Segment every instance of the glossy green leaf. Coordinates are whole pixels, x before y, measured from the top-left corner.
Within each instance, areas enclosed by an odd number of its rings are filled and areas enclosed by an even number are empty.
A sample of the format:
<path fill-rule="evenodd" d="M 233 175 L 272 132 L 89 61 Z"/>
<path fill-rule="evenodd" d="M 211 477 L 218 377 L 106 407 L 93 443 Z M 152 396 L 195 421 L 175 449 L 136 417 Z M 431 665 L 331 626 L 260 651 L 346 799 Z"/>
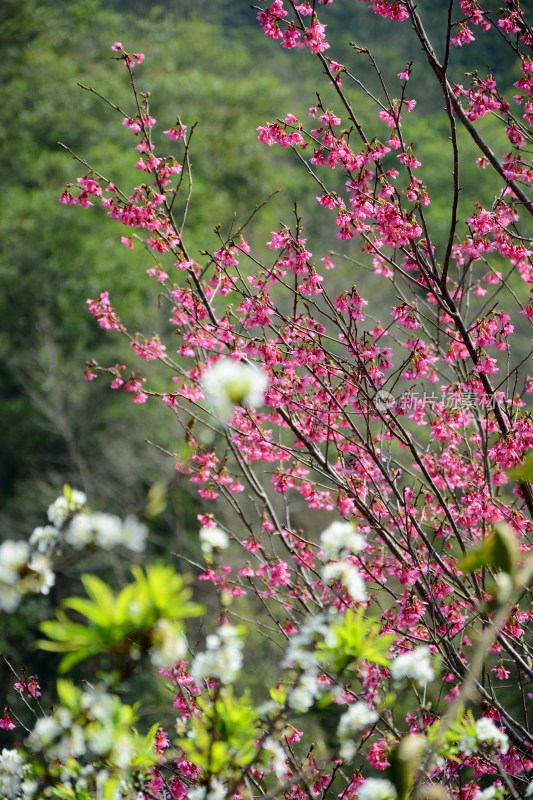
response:
<path fill-rule="evenodd" d="M 76 612 L 85 618 L 84 622 L 72 621 L 62 609 L 57 610 L 57 619 L 43 622 L 40 628 L 48 638 L 38 641 L 40 649 L 66 654 L 60 664 L 60 671 L 65 672 L 88 657 L 101 653 L 111 653 L 121 661 L 138 660 L 140 653 L 148 651 L 153 644 L 152 635 L 157 622 L 162 619 L 176 620 L 200 615 L 204 608 L 199 604 L 190 602 L 191 590 L 185 586 L 184 579 L 169 565 L 154 565 L 148 567 L 145 572 L 138 566 L 133 567 L 134 580 L 115 595 L 109 585 L 94 575 L 84 575 L 82 580 L 89 598 L 67 598 L 62 607 Z"/>
<path fill-rule="evenodd" d="M 390 660 L 389 651 L 396 638 L 394 634 L 380 634 L 380 622 L 373 618 L 364 619 L 364 609 L 359 609 L 357 613 L 349 609 L 339 622 L 332 625 L 326 641 L 319 643 L 317 655 L 329 665 L 333 666 L 336 670 L 341 671 L 351 664 L 356 664 L 364 660 L 386 666 Z"/>

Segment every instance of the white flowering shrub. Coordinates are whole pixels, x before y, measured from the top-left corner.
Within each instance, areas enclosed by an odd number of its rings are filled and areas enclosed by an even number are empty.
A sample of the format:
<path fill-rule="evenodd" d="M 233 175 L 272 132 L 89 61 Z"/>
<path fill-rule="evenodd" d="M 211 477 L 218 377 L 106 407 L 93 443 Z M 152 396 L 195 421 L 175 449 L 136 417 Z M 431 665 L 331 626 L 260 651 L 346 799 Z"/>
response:
<path fill-rule="evenodd" d="M 29 594 L 49 594 L 51 587 L 55 585 L 54 561 L 59 550 L 66 545 L 78 550 L 93 547 L 109 550 L 119 546 L 138 553 L 144 551 L 149 529 L 132 515 L 123 521 L 117 516 L 101 512 L 91 512 L 88 507 L 86 494 L 65 485 L 64 493 L 49 506 L 47 516 L 52 525 L 36 527 L 27 541 L 4 540 L 0 545 L 0 611 L 11 613 L 17 609 L 23 597 Z"/>

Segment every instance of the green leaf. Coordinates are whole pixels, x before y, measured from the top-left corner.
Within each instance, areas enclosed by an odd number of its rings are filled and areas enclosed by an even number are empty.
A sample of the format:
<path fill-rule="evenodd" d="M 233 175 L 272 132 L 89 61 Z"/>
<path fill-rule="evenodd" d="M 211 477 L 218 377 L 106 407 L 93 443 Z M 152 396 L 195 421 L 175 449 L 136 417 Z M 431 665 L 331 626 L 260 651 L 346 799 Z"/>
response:
<path fill-rule="evenodd" d="M 287 691 L 286 687 L 282 685 L 279 685 L 275 688 L 271 688 L 269 692 L 272 699 L 275 702 L 280 706 L 282 706 L 285 704 L 287 696 Z"/>
<path fill-rule="evenodd" d="M 148 566 L 145 573 L 138 565 L 132 568 L 134 580 L 115 595 L 109 585 L 94 575 L 84 575 L 82 579 L 88 598 L 75 597 L 64 600 L 63 607 L 76 612 L 86 619 L 82 622 L 73 622 L 61 608 L 56 613 L 58 619 L 42 622 L 41 629 L 48 638 L 37 642 L 40 649 L 66 654 L 60 664 L 60 672 L 66 672 L 79 662 L 99 653 L 112 653 L 122 662 L 138 660 L 140 651 L 147 652 L 153 644 L 154 628 L 160 620 L 165 619 L 173 621 L 187 617 L 197 616 L 203 613 L 203 606 L 189 602 L 191 590 L 185 586 L 184 579 L 169 565 Z"/>
<path fill-rule="evenodd" d="M 527 454 L 524 463 L 505 471 L 514 480 L 520 483 L 523 483 L 533 481 L 533 450 L 529 450 Z"/>
<path fill-rule="evenodd" d="M 465 572 L 473 572 L 479 569 L 486 568 L 504 572 L 512 576 L 516 572 L 516 568 L 520 555 L 519 547 L 513 529 L 504 523 L 496 523 L 492 532 L 477 548 L 473 548 L 458 564 L 459 569 Z"/>
<path fill-rule="evenodd" d="M 389 650 L 396 638 L 394 634 L 386 634 L 380 635 L 380 624 L 378 620 L 371 617 L 365 620 L 363 609 L 359 609 L 357 613 L 349 609 L 341 621 L 331 626 L 328 636 L 328 642 L 319 642 L 317 656 L 340 672 L 349 665 L 358 663 L 364 660 L 386 666 L 390 660 Z"/>
<path fill-rule="evenodd" d="M 243 694 L 240 698 L 236 698 L 231 687 L 223 687 L 215 699 L 203 698 L 199 699 L 198 706 L 202 713 L 200 717 L 191 719 L 188 735 L 178 739 L 178 743 L 191 759 L 204 770 L 214 773 L 224 772 L 227 776 L 240 774 L 242 768 L 248 765 L 257 755 L 255 744 L 260 734 L 259 711 L 251 704 L 249 693 Z"/>
<path fill-rule="evenodd" d="M 70 710 L 76 710 L 79 706 L 79 702 L 81 695 L 81 691 L 71 681 L 63 679 L 58 679 L 57 686 L 58 697 L 61 704 Z"/>

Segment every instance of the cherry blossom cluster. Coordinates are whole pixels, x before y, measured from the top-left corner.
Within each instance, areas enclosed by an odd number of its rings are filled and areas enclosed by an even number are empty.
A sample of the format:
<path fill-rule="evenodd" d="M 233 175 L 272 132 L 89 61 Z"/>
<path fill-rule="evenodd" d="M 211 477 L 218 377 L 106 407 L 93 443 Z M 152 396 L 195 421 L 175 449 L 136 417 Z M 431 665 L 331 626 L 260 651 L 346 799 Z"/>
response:
<path fill-rule="evenodd" d="M 495 15 L 474 0 L 462 0 L 446 27 L 445 49 L 474 41 L 472 31 L 504 38 L 516 55 L 516 96 L 511 104 L 492 77 L 472 73 L 469 89 L 451 79 L 410 0 L 366 0 L 374 13 L 399 23 L 409 18 L 442 91 L 452 149 L 459 164 L 457 126 L 461 124 L 480 149 L 479 166 L 493 168 L 501 184 L 496 197 L 482 198 L 460 219 L 457 164 L 451 192 L 449 234 L 442 243 L 433 238 L 426 210 L 431 201 L 417 147 L 408 139 L 409 113 L 418 114 L 417 102 L 404 96 L 411 65 L 397 75 L 404 84 L 375 98 L 373 123 L 361 123 L 350 94 L 363 84 L 328 54 L 324 4 L 275 0 L 257 14 L 263 33 L 289 49 L 308 49 L 322 64 L 334 91 L 330 108 L 319 98 L 304 121 L 291 114 L 258 127 L 258 142 L 288 151 L 305 164 L 314 195 L 344 254 L 325 252 L 295 209 L 293 222 L 270 233 L 269 260 L 256 257 L 241 228 L 220 239 L 217 249 L 192 254 L 187 247 L 186 213 L 178 219 L 173 199 L 190 188 L 189 135 L 180 118 L 163 132 L 181 157 L 156 155 L 157 125 L 133 74 L 142 57 L 112 45 L 130 74 L 136 111 L 120 120 L 132 134 L 132 154 L 142 182 L 125 192 L 91 168 L 61 195 L 61 202 L 84 207 L 97 202 L 111 218 L 130 229 L 123 244 L 143 243 L 156 265 L 146 271 L 166 301 L 174 336 L 166 345 L 158 335 L 133 334 L 105 290 L 87 306 L 99 326 L 128 338 L 133 358 L 146 361 L 146 376 L 121 364 L 107 367 L 89 361 L 86 378 L 109 375 L 112 388 L 132 392 L 134 403 L 158 403 L 174 416 L 187 445 L 173 453 L 174 467 L 198 491 L 199 580 L 219 597 L 220 619 L 187 663 L 184 643 L 161 631 L 163 656 L 157 662 L 172 691 L 179 748 L 164 758 L 170 737 L 159 731 L 155 747 L 158 756 L 144 796 L 185 800 L 242 799 L 261 793 L 297 800 L 334 794 L 361 800 L 435 796 L 477 800 L 533 795 L 533 738 L 529 726 L 533 609 L 530 592 L 533 497 L 526 457 L 533 446 L 533 419 L 525 407 L 533 382 L 512 350 L 516 327 L 527 328 L 533 315 L 533 260 L 525 222 L 532 213 L 533 172 L 524 155 L 531 140 L 533 72 L 531 31 L 516 0 Z M 266 613 L 257 626 L 283 653 L 268 696 L 258 708 L 234 689 L 247 670 L 244 634 L 233 618 L 243 595 Z M 111 547 L 118 535 L 113 522 L 58 503 L 50 522 L 69 523 L 65 541 Z M 299 740 L 311 734 L 310 713 L 328 704 L 336 713 L 336 745 L 315 752 Z M 371 275 L 377 291 L 365 297 L 339 267 L 343 256 Z M 500 150 L 490 148 L 475 123 L 491 114 L 502 131 Z M 331 519 L 320 536 L 318 522 L 301 529 L 297 508 Z M 150 361 L 167 366 L 164 388 L 149 376 Z M 46 549 L 57 534 L 44 531 L 35 540 Z M 140 549 L 142 534 L 134 525 L 133 549 Z M 508 680 L 521 702 L 508 703 Z M 65 738 L 54 729 L 54 748 Z M 14 555 L 7 567 L 20 572 Z"/>

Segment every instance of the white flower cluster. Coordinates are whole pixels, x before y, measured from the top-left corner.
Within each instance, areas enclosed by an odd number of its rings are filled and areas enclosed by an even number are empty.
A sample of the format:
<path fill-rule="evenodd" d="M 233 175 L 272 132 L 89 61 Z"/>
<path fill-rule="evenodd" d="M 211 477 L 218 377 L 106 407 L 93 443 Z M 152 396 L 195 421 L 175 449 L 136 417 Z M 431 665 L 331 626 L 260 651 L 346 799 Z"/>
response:
<path fill-rule="evenodd" d="M 199 537 L 202 551 L 205 556 L 210 556 L 214 550 L 223 550 L 228 548 L 229 544 L 229 537 L 220 527 L 202 527 L 199 533 Z"/>
<path fill-rule="evenodd" d="M 121 769 L 128 768 L 135 757 L 136 743 L 134 734 L 128 729 L 117 729 L 117 722 L 120 716 L 117 698 L 98 687 L 92 687 L 84 690 L 74 713 L 63 706 L 58 707 L 53 715 L 39 718 L 27 740 L 28 748 L 35 752 L 43 750 L 50 761 L 59 760 L 64 766 L 65 775 L 68 775 L 68 763 L 71 758 L 83 758 L 90 761 L 96 758 L 102 758 Z"/>
<path fill-rule="evenodd" d="M 406 678 L 410 678 L 423 687 L 436 678 L 433 666 L 431 662 L 431 654 L 428 646 L 419 646 L 411 651 L 401 654 L 394 659 L 389 667 L 391 676 L 396 681 Z"/>
<path fill-rule="evenodd" d="M 29 541 L 30 545 L 36 547 L 39 552 L 44 554 L 55 544 L 59 536 L 60 530 L 54 526 L 50 525 L 36 527 L 30 537 Z"/>
<path fill-rule="evenodd" d="M 321 548 L 325 555 L 329 559 L 335 559 L 343 556 L 349 553 L 361 552 L 364 548 L 365 544 L 365 539 L 361 534 L 356 532 L 354 525 L 350 522 L 340 520 L 336 520 L 325 529 L 320 536 Z"/>
<path fill-rule="evenodd" d="M 368 778 L 357 790 L 357 794 L 358 800 L 396 800 L 397 794 L 395 787 L 389 780 L 380 778 Z"/>
<path fill-rule="evenodd" d="M 346 761 L 350 761 L 354 757 L 356 750 L 354 739 L 354 734 L 358 733 L 378 720 L 379 716 L 375 710 L 370 708 L 365 702 L 357 701 L 350 704 L 347 711 L 341 716 L 337 729 L 337 735 L 342 744 L 338 755 Z"/>
<path fill-rule="evenodd" d="M 103 549 L 109 550 L 119 545 L 136 552 L 140 552 L 144 549 L 149 530 L 133 516 L 128 516 L 123 522 L 118 516 L 103 512 L 94 512 L 92 513 L 78 513 L 72 518 L 65 534 L 65 541 L 76 549 L 80 549 L 90 544 L 94 544 Z"/>
<path fill-rule="evenodd" d="M 222 782 L 215 778 L 211 778 L 209 790 L 204 786 L 200 786 L 189 788 L 187 794 L 188 800 L 223 800 L 226 796 L 227 792 L 226 788 Z"/>
<path fill-rule="evenodd" d="M 150 652 L 150 657 L 153 664 L 157 667 L 170 667 L 185 657 L 187 650 L 187 645 L 180 626 L 168 619 L 159 619 L 155 625 L 152 632 L 152 638 L 153 646 Z"/>
<path fill-rule="evenodd" d="M 0 607 L 7 612 L 15 611 L 24 595 L 35 593 L 48 594 L 55 581 L 55 576 L 51 568 L 51 561 L 48 553 L 58 540 L 61 528 L 70 515 L 85 507 L 87 499 L 83 492 L 66 488 L 64 494 L 56 499 L 48 508 L 48 519 L 53 525 L 35 528 L 28 542 L 5 540 L 0 547 Z"/>
<path fill-rule="evenodd" d="M 465 734 L 458 744 L 462 752 L 468 755 L 473 753 L 482 745 L 486 745 L 499 746 L 500 752 L 503 754 L 507 753 L 509 746 L 509 740 L 506 734 L 498 728 L 490 718 L 486 717 L 482 717 L 475 722 L 475 732 Z"/>
<path fill-rule="evenodd" d="M 61 529 L 69 516 L 83 509 L 87 503 L 87 498 L 84 492 L 74 489 L 70 489 L 60 496 L 49 506 L 47 514 L 49 520 L 56 528 Z"/>
<path fill-rule="evenodd" d="M 300 631 L 291 637 L 285 655 L 283 666 L 288 667 L 300 668 L 304 671 L 318 666 L 316 658 L 313 654 L 312 649 L 318 637 L 324 637 L 328 632 L 327 618 L 325 614 L 322 613 L 314 615 L 308 615 L 300 627 Z"/>
<path fill-rule="evenodd" d="M 25 781 L 24 776 L 28 773 L 29 766 L 25 764 L 21 756 L 17 750 L 10 750 L 3 748 L 0 757 L 0 797 L 4 800 L 19 800 L 23 798 L 34 796 L 35 786 L 32 782 Z"/>
<path fill-rule="evenodd" d="M 313 616 L 309 615 L 301 625 L 299 633 L 291 637 L 285 655 L 283 666 L 303 670 L 288 697 L 289 706 L 300 714 L 307 711 L 313 704 L 322 691 L 318 682 L 319 670 L 319 664 L 313 652 L 316 641 L 319 637 L 324 637 L 328 631 L 327 618 L 325 614 L 318 614 Z"/>
<path fill-rule="evenodd" d="M 208 368 L 202 380 L 202 390 L 208 403 L 216 414 L 225 422 L 229 419 L 235 406 L 238 405 L 258 407 L 263 404 L 264 394 L 268 384 L 267 377 L 258 367 L 228 358 L 223 358 Z"/>
<path fill-rule="evenodd" d="M 86 509 L 87 497 L 82 491 L 65 487 L 64 495 L 57 498 L 48 508 L 48 519 L 53 524 L 35 528 L 28 541 L 5 540 L 0 546 L 0 609 L 11 614 L 17 609 L 23 596 L 27 594 L 48 594 L 55 581 L 51 557 L 60 538 L 78 550 L 91 543 L 107 550 L 119 545 L 140 553 L 144 548 L 149 530 L 133 516 L 129 516 L 123 521 L 117 516 L 100 512 L 91 513 Z M 64 529 L 65 523 L 70 519 L 68 526 Z"/>
<path fill-rule="evenodd" d="M 227 624 L 221 626 L 216 633 L 208 635 L 206 639 L 206 652 L 198 653 L 193 660 L 190 673 L 196 683 L 200 684 L 205 678 L 217 678 L 224 684 L 232 683 L 236 678 L 242 667 L 242 653 L 243 643 L 238 631 L 234 626 Z"/>
<path fill-rule="evenodd" d="M 321 533 L 320 539 L 322 551 L 329 562 L 322 567 L 321 573 L 322 579 L 326 585 L 333 581 L 338 581 L 342 583 L 346 591 L 355 602 L 364 603 L 367 599 L 365 582 L 356 566 L 347 557 L 352 553 L 361 552 L 365 545 L 365 538 L 355 531 L 354 525 L 350 522 L 337 520 Z"/>
<path fill-rule="evenodd" d="M 289 770 L 286 759 L 286 755 L 280 743 L 270 736 L 263 741 L 262 746 L 263 751 L 270 753 L 272 757 L 272 766 L 279 781 L 280 780 L 287 777 Z"/>
<path fill-rule="evenodd" d="M 476 796 L 476 800 L 499 800 L 505 796 L 506 792 L 504 785 L 496 785 L 494 784 L 480 791 Z M 533 781 L 526 789 L 524 796 L 527 798 L 533 794 Z"/>
<path fill-rule="evenodd" d="M 54 716 L 42 717 L 38 719 L 27 742 L 31 750 L 46 749 L 47 757 L 51 759 L 57 759 L 62 762 L 66 762 L 70 758 L 83 756 L 86 751 L 86 746 L 83 728 L 77 723 L 73 722 L 71 715 L 66 709 L 60 707 Z"/>
<path fill-rule="evenodd" d="M 321 574 L 324 583 L 327 584 L 331 581 L 337 580 L 342 583 L 346 591 L 355 602 L 364 603 L 367 599 L 365 582 L 360 572 L 351 562 L 344 560 L 330 562 L 322 567 Z"/>
<path fill-rule="evenodd" d="M 304 713 L 310 709 L 321 692 L 320 686 L 318 682 L 318 668 L 311 667 L 301 674 L 297 682 L 293 687 L 288 697 L 289 706 L 298 713 Z"/>
<path fill-rule="evenodd" d="M 32 552 L 29 543 L 25 541 L 16 541 L 7 539 L 0 546 L 0 608 L 9 613 L 15 611 L 24 595 L 34 593 L 48 594 L 55 581 L 55 576 L 50 567 L 50 560 L 42 553 Z"/>

